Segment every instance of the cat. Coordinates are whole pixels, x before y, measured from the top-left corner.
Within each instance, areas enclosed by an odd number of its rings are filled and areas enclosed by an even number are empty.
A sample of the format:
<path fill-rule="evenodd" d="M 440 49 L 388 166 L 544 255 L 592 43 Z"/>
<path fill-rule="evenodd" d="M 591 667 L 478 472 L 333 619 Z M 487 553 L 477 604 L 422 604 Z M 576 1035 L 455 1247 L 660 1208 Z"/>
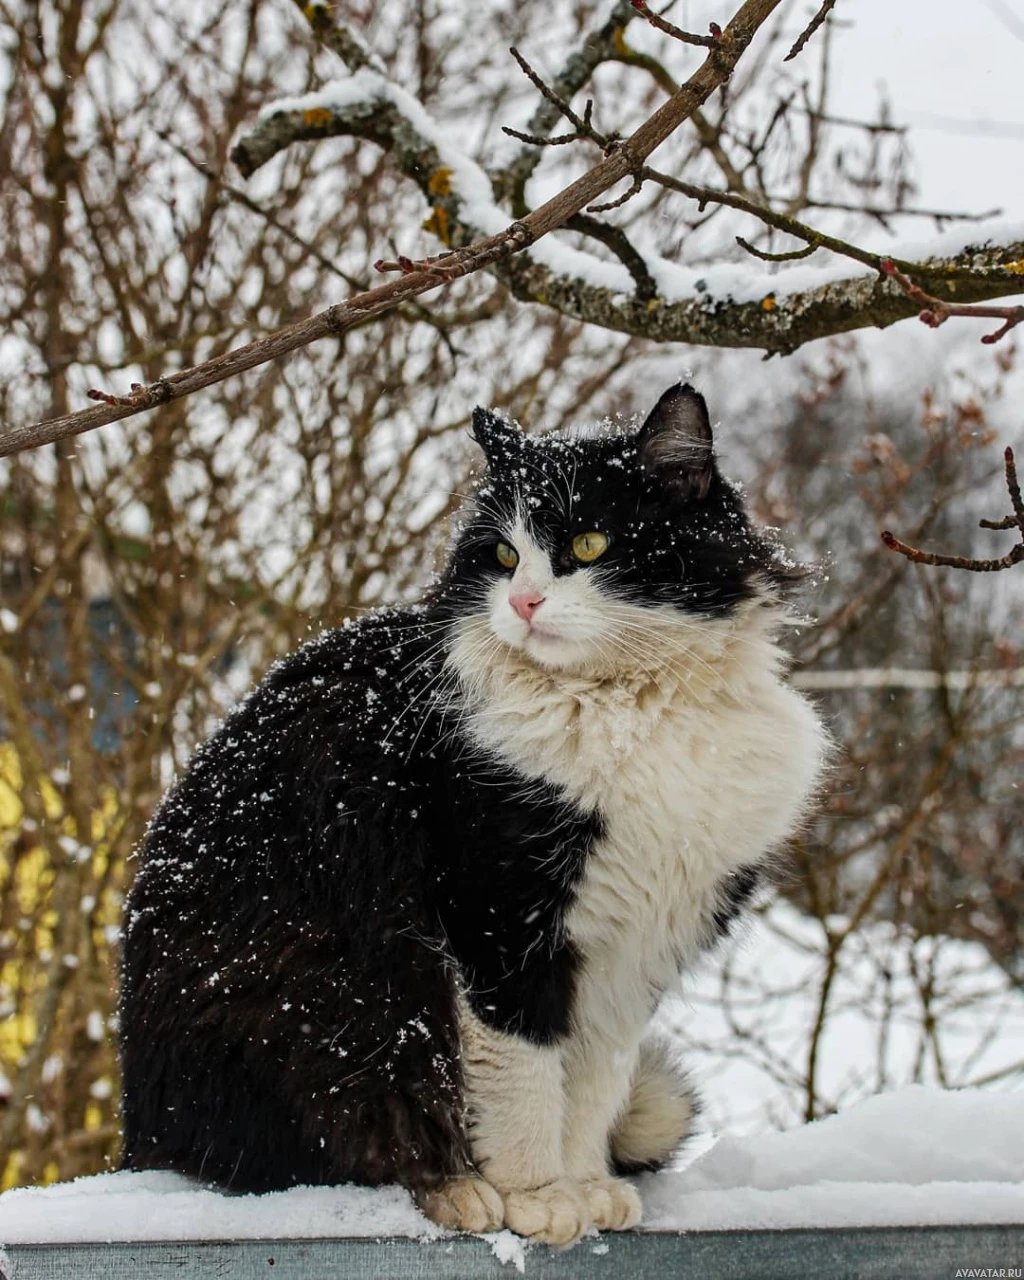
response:
<path fill-rule="evenodd" d="M 265 1191 L 300 1184 L 403 1184 L 437 1223 L 480 1232 L 505 1226 L 535 1240 L 567 1245 L 588 1228 L 629 1229 L 642 1215 L 637 1189 L 622 1175 L 665 1165 L 689 1132 L 697 1103 L 673 1050 L 649 1031 L 660 997 L 729 926 L 755 893 L 771 854 L 800 821 L 819 776 L 827 739 L 815 711 L 782 680 L 786 660 L 775 642 L 793 572 L 747 517 L 739 491 L 719 474 L 705 401 L 690 385 L 669 388 L 638 430 L 616 426 L 592 436 L 534 438 L 483 408 L 472 419 L 488 470 L 462 514 L 446 569 L 419 606 L 384 609 L 322 635 L 277 663 L 201 749 L 151 820 L 126 908 L 120 1012 L 125 1168 L 174 1169 L 237 1191 Z"/>

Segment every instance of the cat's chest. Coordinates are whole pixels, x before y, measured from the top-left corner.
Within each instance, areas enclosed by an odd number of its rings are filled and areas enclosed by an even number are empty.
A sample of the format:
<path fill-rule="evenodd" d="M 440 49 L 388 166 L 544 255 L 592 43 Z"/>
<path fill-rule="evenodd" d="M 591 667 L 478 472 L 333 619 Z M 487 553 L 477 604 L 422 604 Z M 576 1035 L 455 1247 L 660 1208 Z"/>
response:
<path fill-rule="evenodd" d="M 525 775 L 550 782 L 581 807 L 600 814 L 603 834 L 592 848 L 567 925 L 573 938 L 587 951 L 637 936 L 663 939 L 663 948 L 677 953 L 696 944 L 702 922 L 714 908 L 715 887 L 725 874 L 757 859 L 791 830 L 817 774 L 821 752 L 821 733 L 816 718 L 803 700 L 768 674 L 749 683 L 743 698 L 694 699 L 685 687 L 551 684 L 532 682 L 517 689 L 514 681 L 493 694 L 470 721 L 475 739 Z"/>

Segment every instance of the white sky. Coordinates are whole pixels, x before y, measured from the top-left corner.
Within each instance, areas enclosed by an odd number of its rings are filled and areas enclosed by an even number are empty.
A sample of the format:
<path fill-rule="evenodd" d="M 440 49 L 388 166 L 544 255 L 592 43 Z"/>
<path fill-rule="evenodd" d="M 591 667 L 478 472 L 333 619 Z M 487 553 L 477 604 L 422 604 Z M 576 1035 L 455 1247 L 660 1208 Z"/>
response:
<path fill-rule="evenodd" d="M 1024 0 L 838 0 L 834 13 L 843 24 L 837 34 L 833 72 L 833 111 L 843 115 L 869 112 L 881 85 L 887 90 L 898 122 L 909 124 L 921 205 L 969 211 L 1001 207 L 1009 217 L 1024 214 Z"/>

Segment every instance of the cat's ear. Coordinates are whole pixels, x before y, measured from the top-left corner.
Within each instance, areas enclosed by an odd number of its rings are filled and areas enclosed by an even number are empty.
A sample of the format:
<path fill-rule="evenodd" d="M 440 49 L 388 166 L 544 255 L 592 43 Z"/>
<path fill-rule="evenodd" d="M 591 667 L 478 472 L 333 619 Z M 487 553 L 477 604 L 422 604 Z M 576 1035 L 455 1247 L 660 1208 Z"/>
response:
<path fill-rule="evenodd" d="M 492 411 L 478 406 L 474 409 L 472 417 L 471 435 L 483 449 L 489 464 L 493 464 L 506 458 L 521 445 L 522 433 L 518 428 Z"/>
<path fill-rule="evenodd" d="M 706 497 L 713 475 L 713 441 L 710 421 L 704 397 L 688 384 L 676 384 L 663 394 L 638 433 L 637 445 L 643 465 L 679 492 L 697 498 Z"/>

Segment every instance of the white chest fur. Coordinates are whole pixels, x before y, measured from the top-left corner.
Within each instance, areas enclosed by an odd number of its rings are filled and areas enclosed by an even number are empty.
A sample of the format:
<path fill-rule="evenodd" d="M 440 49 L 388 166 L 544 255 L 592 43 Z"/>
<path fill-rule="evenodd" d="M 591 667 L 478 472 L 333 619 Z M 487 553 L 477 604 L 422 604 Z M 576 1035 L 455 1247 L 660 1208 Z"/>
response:
<path fill-rule="evenodd" d="M 609 679 L 545 671 L 511 650 L 483 665 L 472 660 L 480 647 L 467 627 L 450 658 L 469 693 L 469 730 L 480 745 L 526 775 L 561 787 L 569 799 L 602 816 L 604 833 L 591 855 L 566 927 L 591 969 L 620 970 L 627 955 L 635 986 L 663 989 L 701 942 L 702 929 L 713 907 L 715 886 L 724 874 L 757 860 L 793 830 L 820 771 L 825 737 L 811 706 L 778 679 L 781 656 L 759 618 L 752 625 L 711 630 L 697 652 L 692 644 L 645 671 Z"/>

